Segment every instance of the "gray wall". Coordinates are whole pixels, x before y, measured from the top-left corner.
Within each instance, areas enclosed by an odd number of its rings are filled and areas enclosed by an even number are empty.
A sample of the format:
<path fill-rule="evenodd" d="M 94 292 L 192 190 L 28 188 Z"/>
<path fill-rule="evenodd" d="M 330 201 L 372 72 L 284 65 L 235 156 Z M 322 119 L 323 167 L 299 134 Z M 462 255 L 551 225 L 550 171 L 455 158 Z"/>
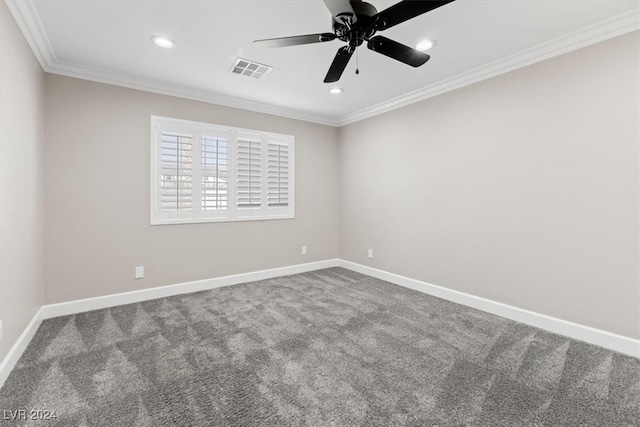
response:
<path fill-rule="evenodd" d="M 54 75 L 46 75 L 45 224 L 45 303 L 53 303 L 315 261 L 336 258 L 338 254 L 338 160 L 337 129 L 330 127 Z M 285 220 L 149 226 L 150 115 L 157 115 L 295 135 L 296 175 L 296 219 Z M 134 281 L 134 266 L 145 266 L 146 279 Z M 301 245 L 308 246 L 309 255 L 301 256 Z"/>
<path fill-rule="evenodd" d="M 6 356 L 42 304 L 43 298 L 43 144 L 44 112 L 44 74 L 3 1 L 0 7 L 0 110 L 2 115 L 0 122 L 0 317 L 3 321 L 3 338 L 0 344 L 0 361 Z"/>
<path fill-rule="evenodd" d="M 640 338 L 639 231 L 639 35 L 638 31 L 342 128 L 340 132 L 340 258 L 629 337 Z M 367 248 L 374 249 L 374 259 L 367 259 Z"/>

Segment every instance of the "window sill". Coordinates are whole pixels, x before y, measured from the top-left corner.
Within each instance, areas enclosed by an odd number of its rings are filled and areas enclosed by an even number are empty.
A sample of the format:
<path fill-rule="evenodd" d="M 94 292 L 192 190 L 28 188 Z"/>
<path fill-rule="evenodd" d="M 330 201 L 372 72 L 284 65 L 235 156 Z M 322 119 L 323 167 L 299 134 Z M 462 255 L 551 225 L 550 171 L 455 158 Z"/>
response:
<path fill-rule="evenodd" d="M 182 218 L 178 219 L 151 219 L 150 224 L 151 226 L 174 225 L 196 224 L 209 223 L 221 223 L 236 222 L 259 221 L 279 220 L 288 219 L 295 219 L 295 215 L 281 215 L 275 216 L 259 217 L 226 218 L 208 218 L 186 219 Z"/>

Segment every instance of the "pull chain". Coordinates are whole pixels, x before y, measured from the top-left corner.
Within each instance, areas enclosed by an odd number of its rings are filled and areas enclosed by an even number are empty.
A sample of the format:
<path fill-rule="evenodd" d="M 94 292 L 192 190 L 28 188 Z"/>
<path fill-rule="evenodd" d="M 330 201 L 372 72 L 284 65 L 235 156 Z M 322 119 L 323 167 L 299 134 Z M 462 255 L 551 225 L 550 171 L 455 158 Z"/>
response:
<path fill-rule="evenodd" d="M 356 70 L 355 72 L 357 76 L 359 73 L 359 54 L 357 48 L 356 50 Z"/>

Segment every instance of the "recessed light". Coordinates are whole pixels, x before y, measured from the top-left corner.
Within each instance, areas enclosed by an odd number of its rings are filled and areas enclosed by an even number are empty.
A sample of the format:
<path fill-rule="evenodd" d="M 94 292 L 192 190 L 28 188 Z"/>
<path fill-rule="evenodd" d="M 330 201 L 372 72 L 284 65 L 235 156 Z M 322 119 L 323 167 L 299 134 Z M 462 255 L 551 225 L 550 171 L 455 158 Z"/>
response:
<path fill-rule="evenodd" d="M 424 51 L 428 50 L 432 48 L 436 45 L 436 41 L 434 40 L 433 40 L 426 39 L 421 41 L 416 45 L 416 49 L 420 51 Z"/>
<path fill-rule="evenodd" d="M 154 36 L 150 39 L 158 46 L 164 48 L 172 48 L 175 46 L 175 42 L 172 40 L 165 37 L 158 36 Z"/>
<path fill-rule="evenodd" d="M 340 94 L 344 91 L 343 88 L 339 87 L 334 87 L 330 89 L 329 92 L 330 93 L 334 95 Z"/>

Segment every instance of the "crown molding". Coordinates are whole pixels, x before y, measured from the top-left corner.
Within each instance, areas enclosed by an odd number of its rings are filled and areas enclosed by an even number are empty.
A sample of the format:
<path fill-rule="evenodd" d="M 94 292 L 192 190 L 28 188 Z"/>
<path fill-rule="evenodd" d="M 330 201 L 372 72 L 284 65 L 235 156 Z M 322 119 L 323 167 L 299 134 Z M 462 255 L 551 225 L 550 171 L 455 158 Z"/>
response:
<path fill-rule="evenodd" d="M 58 61 L 36 9 L 32 0 L 3 0 L 8 8 L 34 54 L 37 60 L 45 72 L 54 64 Z"/>
<path fill-rule="evenodd" d="M 174 84 L 133 75 L 105 70 L 59 60 L 52 47 L 34 4 L 34 0 L 3 0 L 8 8 L 43 70 L 47 73 L 55 74 L 108 84 L 154 93 L 182 98 L 229 107 L 336 127 L 339 123 L 339 117 L 320 114 L 253 101 L 186 86 Z"/>
<path fill-rule="evenodd" d="M 150 92 L 283 117 L 337 127 L 343 126 L 400 108 L 463 87 L 615 37 L 640 29 L 640 7 L 541 44 L 430 85 L 341 117 L 318 114 L 239 98 L 208 91 L 127 74 L 98 69 L 62 61 L 57 58 L 32 0 L 4 0 L 38 61 L 45 72 Z"/>
<path fill-rule="evenodd" d="M 536 63 L 618 36 L 632 32 L 640 29 L 640 7 L 632 11 L 627 12 L 548 41 L 513 55 L 508 56 L 436 83 L 342 117 L 338 126 L 343 126 L 381 114 L 466 86 Z"/>
<path fill-rule="evenodd" d="M 208 103 L 218 105 L 282 117 L 336 127 L 339 123 L 339 118 L 263 103 L 203 90 L 133 75 L 109 71 L 61 61 L 57 61 L 54 65 L 44 70 L 50 73 L 138 90 Z"/>

